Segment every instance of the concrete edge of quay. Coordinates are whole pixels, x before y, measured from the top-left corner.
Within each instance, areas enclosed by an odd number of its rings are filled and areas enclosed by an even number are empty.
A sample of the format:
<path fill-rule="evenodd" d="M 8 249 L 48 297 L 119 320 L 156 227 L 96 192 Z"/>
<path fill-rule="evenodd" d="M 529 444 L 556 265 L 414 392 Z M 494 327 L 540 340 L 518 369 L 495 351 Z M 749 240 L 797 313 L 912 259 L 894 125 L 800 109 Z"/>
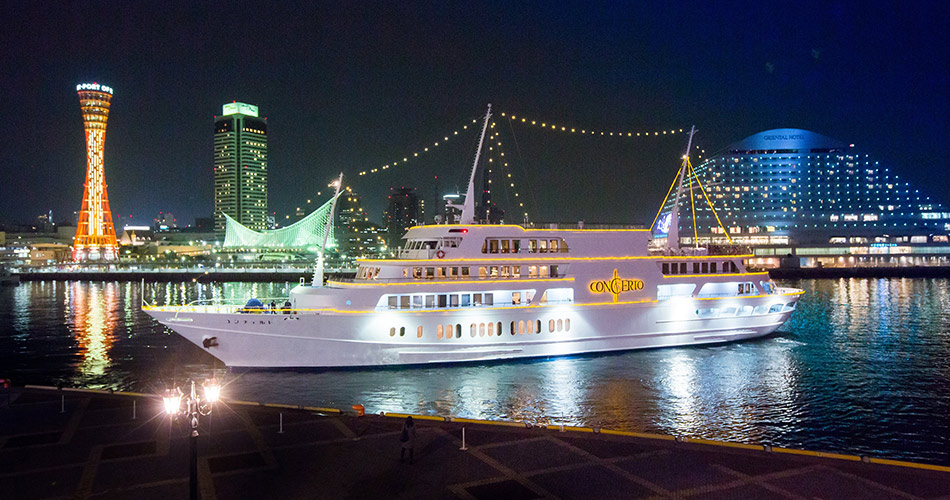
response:
<path fill-rule="evenodd" d="M 950 466 L 932 464 L 876 457 L 778 447 L 767 444 L 756 444 L 721 441 L 701 438 L 578 426 L 555 424 L 537 425 L 526 422 L 499 420 L 492 420 L 381 411 L 377 414 L 366 414 L 362 405 L 356 404 L 349 409 L 223 399 L 223 404 L 312 413 L 323 416 L 372 417 L 401 420 L 411 416 L 414 420 L 479 426 L 486 429 L 497 428 L 531 429 L 543 432 L 570 433 L 576 436 L 587 434 L 596 434 L 658 441 L 721 449 L 743 450 L 762 453 L 763 457 L 778 455 L 790 455 L 807 458 L 881 465 L 912 470 L 950 472 Z M 161 395 L 106 389 L 95 389 L 33 385 L 26 384 L 20 388 L 3 386 L 0 380 L 0 394 L 19 390 L 61 394 L 86 395 L 92 397 L 116 397 L 161 399 Z"/>

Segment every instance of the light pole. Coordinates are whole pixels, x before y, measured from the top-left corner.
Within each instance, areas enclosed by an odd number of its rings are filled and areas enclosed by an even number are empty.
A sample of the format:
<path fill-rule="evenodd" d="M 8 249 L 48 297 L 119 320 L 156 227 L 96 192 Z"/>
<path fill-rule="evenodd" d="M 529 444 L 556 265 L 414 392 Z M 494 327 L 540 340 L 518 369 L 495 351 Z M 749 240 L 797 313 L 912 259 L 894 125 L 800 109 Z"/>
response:
<path fill-rule="evenodd" d="M 217 381 L 213 378 L 203 384 L 204 392 L 204 399 L 197 394 L 195 381 L 191 379 L 189 395 L 185 396 L 179 388 L 167 390 L 163 398 L 164 407 L 167 414 L 172 417 L 190 418 L 191 425 L 190 442 L 190 500 L 198 500 L 197 461 L 197 447 L 199 416 L 206 416 L 211 414 L 214 403 L 218 400 L 220 393 L 220 387 Z"/>

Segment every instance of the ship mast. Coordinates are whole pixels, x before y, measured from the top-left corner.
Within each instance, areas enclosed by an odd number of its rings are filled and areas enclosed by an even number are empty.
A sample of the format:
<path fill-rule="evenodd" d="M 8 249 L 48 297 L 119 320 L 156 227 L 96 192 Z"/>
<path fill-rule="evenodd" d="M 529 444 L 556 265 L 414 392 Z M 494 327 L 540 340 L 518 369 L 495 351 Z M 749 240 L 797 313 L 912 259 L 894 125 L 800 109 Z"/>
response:
<path fill-rule="evenodd" d="M 325 250 L 328 241 L 328 237 L 334 221 L 335 208 L 341 188 L 342 184 L 343 173 L 341 172 L 339 178 L 332 183 L 335 185 L 335 193 L 331 205 L 329 216 L 325 228 L 323 242 L 320 248 L 312 282 L 312 287 L 323 287 Z"/>
<path fill-rule="evenodd" d="M 474 183 L 479 159 L 491 114 L 491 104 L 488 104 L 488 108 L 485 117 L 478 148 L 475 157 L 464 201 L 462 206 L 454 204 L 447 205 L 454 208 L 461 208 L 460 224 L 473 224 L 478 223 L 475 216 Z"/>
<path fill-rule="evenodd" d="M 676 194 L 673 203 L 673 207 L 670 222 L 670 227 L 667 237 L 667 247 L 670 249 L 679 249 L 679 233 L 678 220 L 679 202 L 683 194 L 683 185 L 688 167 L 689 157 L 693 136 L 696 131 L 693 125 L 689 133 L 689 138 L 686 152 L 683 157 L 683 162 L 679 173 L 679 177 Z"/>

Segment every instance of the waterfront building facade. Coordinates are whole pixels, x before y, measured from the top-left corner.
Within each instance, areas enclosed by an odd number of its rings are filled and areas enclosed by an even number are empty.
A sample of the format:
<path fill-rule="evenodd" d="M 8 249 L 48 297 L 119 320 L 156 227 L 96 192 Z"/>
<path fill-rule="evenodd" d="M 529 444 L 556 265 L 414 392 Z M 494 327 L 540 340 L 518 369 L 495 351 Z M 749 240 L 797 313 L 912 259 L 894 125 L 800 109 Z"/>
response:
<path fill-rule="evenodd" d="M 268 202 L 267 179 L 267 121 L 259 117 L 257 106 L 238 102 L 223 105 L 223 115 L 215 118 L 214 130 L 214 231 L 222 236 L 226 229 L 226 215 L 251 230 L 258 231 L 267 229 Z"/>
<path fill-rule="evenodd" d="M 724 244 L 733 243 L 751 246 L 756 256 L 751 263 L 764 267 L 783 265 L 783 259 L 795 265 L 909 265 L 946 264 L 950 249 L 950 210 L 904 180 L 869 154 L 858 150 L 853 145 L 802 129 L 775 129 L 752 135 L 700 161 L 694 169 L 703 186 L 693 183 L 692 198 L 696 223 L 695 237 L 690 206 L 681 206 L 679 232 L 682 245 L 690 245 L 696 237 L 702 243 Z M 707 196 L 716 210 L 715 215 L 706 200 Z M 672 194 L 664 208 L 670 207 Z"/>
<path fill-rule="evenodd" d="M 118 246 L 108 198 L 104 172 L 104 142 L 113 89 L 107 86 L 96 83 L 78 84 L 76 89 L 79 96 L 85 131 L 87 167 L 83 196 L 75 238 L 73 242 L 72 257 L 74 261 L 112 261 L 118 259 Z"/>
<path fill-rule="evenodd" d="M 387 233 L 387 244 L 390 249 L 400 248 L 402 237 L 410 228 L 422 224 L 424 219 L 424 201 L 417 193 L 416 188 L 399 187 L 401 188 L 391 188 L 384 217 Z"/>

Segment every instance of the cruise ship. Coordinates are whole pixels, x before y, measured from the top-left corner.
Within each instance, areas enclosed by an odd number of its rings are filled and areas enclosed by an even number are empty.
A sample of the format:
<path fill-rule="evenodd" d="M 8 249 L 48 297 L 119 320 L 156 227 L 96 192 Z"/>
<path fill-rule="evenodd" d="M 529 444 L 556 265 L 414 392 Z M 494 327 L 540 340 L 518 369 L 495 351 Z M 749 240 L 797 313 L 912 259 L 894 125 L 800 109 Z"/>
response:
<path fill-rule="evenodd" d="M 803 290 L 777 287 L 764 272 L 747 272 L 742 261 L 752 255 L 714 255 L 702 248 L 679 248 L 677 216 L 687 158 L 681 171 L 668 236 L 657 241 L 649 229 L 527 228 L 516 225 L 477 224 L 474 220 L 473 185 L 478 162 L 477 152 L 459 224 L 418 226 L 409 229 L 395 259 L 362 260 L 353 279 L 322 280 L 322 253 L 313 281 L 296 286 L 278 310 L 217 303 L 174 306 L 142 306 L 149 315 L 231 367 L 343 367 L 408 365 L 512 359 L 729 342 L 768 335 L 784 323 L 793 312 Z M 482 131 L 482 142 L 490 114 L 490 106 Z"/>

